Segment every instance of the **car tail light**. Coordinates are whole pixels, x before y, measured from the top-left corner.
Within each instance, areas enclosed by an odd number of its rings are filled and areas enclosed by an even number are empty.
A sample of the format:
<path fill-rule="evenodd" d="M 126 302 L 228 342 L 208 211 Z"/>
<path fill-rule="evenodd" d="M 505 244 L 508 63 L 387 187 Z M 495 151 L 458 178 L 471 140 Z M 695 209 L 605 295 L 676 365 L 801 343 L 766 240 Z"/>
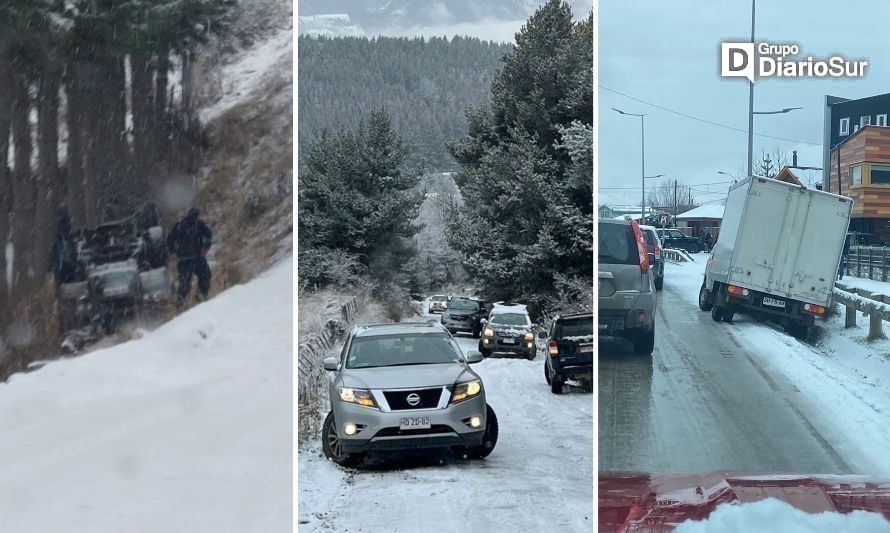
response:
<path fill-rule="evenodd" d="M 558 346 L 556 341 L 550 341 L 548 344 L 549 355 L 556 357 L 559 353 Z"/>
<path fill-rule="evenodd" d="M 650 266 L 649 263 L 647 249 L 643 235 L 638 223 L 632 220 L 631 224 L 637 244 L 641 272 L 648 272 Z"/>
<path fill-rule="evenodd" d="M 804 304 L 803 308 L 805 312 L 816 315 L 824 315 L 825 311 L 824 307 L 814 304 Z"/>
<path fill-rule="evenodd" d="M 737 286 L 731 285 L 727 285 L 727 292 L 733 295 L 738 296 L 749 296 L 749 290 L 745 288 Z"/>

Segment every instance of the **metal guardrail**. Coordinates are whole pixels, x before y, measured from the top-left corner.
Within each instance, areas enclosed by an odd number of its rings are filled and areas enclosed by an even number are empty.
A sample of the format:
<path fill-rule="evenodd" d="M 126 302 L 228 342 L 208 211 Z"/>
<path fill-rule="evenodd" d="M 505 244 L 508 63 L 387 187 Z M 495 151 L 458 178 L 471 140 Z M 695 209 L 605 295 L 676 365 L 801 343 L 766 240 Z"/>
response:
<path fill-rule="evenodd" d="M 886 247 L 860 246 L 851 246 L 846 261 L 846 273 L 857 277 L 886 282 L 890 279 L 890 248 Z"/>
<path fill-rule="evenodd" d="M 883 321 L 890 321 L 890 295 L 881 294 L 866 290 L 848 286 L 838 281 L 835 285 L 833 296 L 835 300 L 844 305 L 846 309 L 845 320 L 845 328 L 856 327 L 857 311 L 862 312 L 869 317 L 869 327 L 868 340 L 886 338 L 882 328 Z"/>
<path fill-rule="evenodd" d="M 663 256 L 666 260 L 678 263 L 683 262 L 694 262 L 694 260 L 689 253 L 684 250 L 678 249 L 663 249 L 662 252 Z"/>

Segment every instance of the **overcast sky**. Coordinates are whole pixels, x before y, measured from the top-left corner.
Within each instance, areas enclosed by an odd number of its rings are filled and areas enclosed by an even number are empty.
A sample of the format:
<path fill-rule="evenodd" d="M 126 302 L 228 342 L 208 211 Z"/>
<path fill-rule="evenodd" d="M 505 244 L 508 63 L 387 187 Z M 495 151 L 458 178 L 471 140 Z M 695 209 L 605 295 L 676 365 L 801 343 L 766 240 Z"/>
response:
<path fill-rule="evenodd" d="M 750 37 L 751 3 L 745 0 L 633 0 L 599 0 L 599 84 L 613 90 L 699 118 L 747 130 L 748 84 L 743 78 L 721 79 L 719 51 L 721 41 L 748 41 Z M 886 38 L 890 4 L 887 0 L 830 1 L 824 0 L 786 0 L 779 2 L 758 1 L 755 41 L 799 42 L 802 54 L 823 57 L 837 54 L 870 60 L 867 77 L 857 80 L 759 80 L 755 85 L 755 112 L 800 106 L 804 108 L 787 114 L 755 116 L 754 132 L 802 142 L 785 141 L 754 136 L 754 154 L 780 147 L 784 152 L 798 151 L 800 165 L 821 167 L 824 95 L 856 98 L 890 92 L 890 42 Z M 700 201 L 712 201 L 725 196 L 726 184 L 701 186 L 730 179 L 716 172 L 745 173 L 747 148 L 747 134 L 694 121 L 599 88 L 599 171 L 600 203 L 640 204 L 640 119 L 618 115 L 611 107 L 646 115 L 646 175 L 666 174 L 665 178 L 646 180 L 647 188 L 673 178 L 697 187 Z M 821 172 L 811 172 L 811 177 L 821 180 Z"/>

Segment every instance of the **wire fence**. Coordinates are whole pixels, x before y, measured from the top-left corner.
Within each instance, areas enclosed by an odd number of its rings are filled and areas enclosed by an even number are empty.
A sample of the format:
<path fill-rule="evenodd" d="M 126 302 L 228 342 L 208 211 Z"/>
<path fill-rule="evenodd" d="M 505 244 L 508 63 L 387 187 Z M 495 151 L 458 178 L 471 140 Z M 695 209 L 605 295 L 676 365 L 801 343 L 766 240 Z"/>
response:
<path fill-rule="evenodd" d="M 316 436 L 320 433 L 322 421 L 320 415 L 322 403 L 324 399 L 325 371 L 323 367 L 324 358 L 329 355 L 343 337 L 364 303 L 367 295 L 363 293 L 352 297 L 338 308 L 338 312 L 326 320 L 324 329 L 298 345 L 298 360 L 297 364 L 298 380 L 298 442 L 302 443 L 311 437 Z"/>
<path fill-rule="evenodd" d="M 860 246 L 851 246 L 846 259 L 845 274 L 851 275 L 856 277 L 885 282 L 890 278 L 890 249 L 886 247 Z"/>

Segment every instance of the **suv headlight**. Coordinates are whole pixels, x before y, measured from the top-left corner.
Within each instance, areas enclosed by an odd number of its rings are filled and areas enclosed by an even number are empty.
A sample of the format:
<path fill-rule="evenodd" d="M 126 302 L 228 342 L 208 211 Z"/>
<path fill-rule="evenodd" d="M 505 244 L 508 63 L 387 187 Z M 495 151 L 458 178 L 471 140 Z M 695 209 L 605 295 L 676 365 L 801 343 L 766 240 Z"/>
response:
<path fill-rule="evenodd" d="M 534 340 L 534 334 L 531 332 L 526 332 L 524 335 L 524 340 L 530 342 Z"/>
<path fill-rule="evenodd" d="M 490 328 L 486 328 L 484 332 L 484 336 L 487 338 L 492 338 L 494 335 L 494 331 Z"/>
<path fill-rule="evenodd" d="M 340 400 L 347 403 L 352 403 L 363 406 L 373 408 L 378 408 L 369 389 L 360 389 L 343 387 L 339 387 L 338 392 Z"/>
<path fill-rule="evenodd" d="M 472 381 L 456 384 L 454 387 L 449 405 L 457 403 L 476 396 L 482 392 L 482 384 L 481 380 L 474 380 Z"/>

